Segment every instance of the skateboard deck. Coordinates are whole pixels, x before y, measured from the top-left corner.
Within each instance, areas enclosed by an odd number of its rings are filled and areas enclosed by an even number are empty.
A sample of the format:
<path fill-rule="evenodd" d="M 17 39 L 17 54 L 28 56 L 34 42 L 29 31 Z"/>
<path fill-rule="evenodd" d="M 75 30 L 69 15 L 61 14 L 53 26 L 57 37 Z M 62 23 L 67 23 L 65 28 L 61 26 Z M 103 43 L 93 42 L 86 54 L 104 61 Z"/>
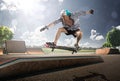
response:
<path fill-rule="evenodd" d="M 72 54 L 77 53 L 78 50 L 81 50 L 78 48 L 65 46 L 55 46 L 50 42 L 46 42 L 46 47 L 51 48 L 53 49 L 51 50 L 53 53 L 54 49 L 60 49 L 65 50 L 72 51 Z"/>

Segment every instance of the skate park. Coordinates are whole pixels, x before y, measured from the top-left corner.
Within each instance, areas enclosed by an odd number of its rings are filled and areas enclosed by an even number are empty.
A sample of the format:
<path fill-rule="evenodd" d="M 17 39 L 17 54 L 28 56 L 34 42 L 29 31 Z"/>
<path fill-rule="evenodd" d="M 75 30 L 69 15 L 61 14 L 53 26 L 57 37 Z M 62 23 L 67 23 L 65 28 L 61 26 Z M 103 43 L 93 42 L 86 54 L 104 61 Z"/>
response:
<path fill-rule="evenodd" d="M 120 14 L 120 8 L 119 10 L 120 0 L 113 1 L 115 0 L 74 0 L 76 1 L 70 0 L 0 0 L 0 81 L 120 81 Z"/>
<path fill-rule="evenodd" d="M 35 77 L 35 76 L 42 76 L 42 75 L 44 76 L 47 75 L 48 78 L 50 78 L 50 81 L 55 80 L 57 79 L 57 81 L 61 81 L 59 80 L 60 76 L 57 75 L 62 72 L 62 74 L 66 76 L 66 73 L 63 72 L 68 72 L 72 73 L 69 75 L 73 77 L 69 77 L 67 76 L 67 78 L 64 77 L 64 76 L 61 75 L 61 77 L 63 77 L 63 81 L 66 81 L 66 80 L 70 79 L 74 81 L 81 80 L 83 79 L 83 80 L 87 80 L 88 79 L 89 80 L 93 79 L 93 80 L 114 81 L 114 80 L 119 80 L 119 63 L 117 62 L 119 60 L 120 57 L 119 54 L 106 54 L 105 53 L 103 54 L 99 52 L 100 49 L 97 51 L 96 52 L 78 52 L 78 53 L 72 54 L 71 52 L 65 52 L 64 50 L 63 52 L 55 53 L 55 52 L 51 52 L 47 54 L 47 53 L 44 52 L 42 49 L 42 48 L 40 49 L 40 48 L 38 49 L 38 48 L 35 49 L 35 48 L 33 49 L 32 48 L 31 49 L 30 48 L 29 49 L 25 47 L 25 44 L 24 41 L 8 41 L 6 46 L 9 46 L 7 47 L 7 54 L 2 54 L 0 55 L 0 78 L 1 80 L 6 80 L 7 81 L 8 80 L 12 81 L 13 80 L 18 81 L 23 79 L 24 80 L 25 77 L 27 79 L 28 78 L 29 79 L 30 77 Z M 76 75 L 77 74 L 76 70 L 72 72 L 72 70 L 76 69 L 79 70 L 80 75 L 82 73 L 85 74 L 85 76 Z M 42 80 L 45 80 L 45 78 L 44 77 L 42 77 Z M 54 75 L 50 77 L 49 74 Z M 31 81 L 34 80 L 35 78 L 32 78 Z M 49 81 L 49 79 L 46 79 L 47 81 Z M 38 77 L 38 80 L 39 80 L 39 77 Z M 113 64 L 111 65 L 111 63 Z M 118 70 L 117 72 L 116 70 Z M 111 73 L 110 75 L 109 73 Z M 55 76 L 54 78 L 53 76 Z M 37 78 L 36 81 L 37 81 Z"/>

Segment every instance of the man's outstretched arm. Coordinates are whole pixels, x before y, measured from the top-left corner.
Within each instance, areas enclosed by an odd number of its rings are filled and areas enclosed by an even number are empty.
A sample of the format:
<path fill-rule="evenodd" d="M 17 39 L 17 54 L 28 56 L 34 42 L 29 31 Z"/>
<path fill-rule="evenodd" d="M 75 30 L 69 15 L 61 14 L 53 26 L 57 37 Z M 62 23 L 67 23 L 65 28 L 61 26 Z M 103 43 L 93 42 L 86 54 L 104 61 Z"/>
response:
<path fill-rule="evenodd" d="M 52 27 L 60 22 L 60 19 L 56 20 L 53 22 L 47 25 L 46 25 L 40 29 L 40 33 L 41 32 L 45 30 L 50 28 L 48 27 Z"/>
<path fill-rule="evenodd" d="M 92 10 L 84 11 L 77 11 L 72 14 L 78 17 L 82 15 L 83 16 L 87 15 L 88 14 L 93 14 L 94 12 L 94 10 L 90 9 Z"/>

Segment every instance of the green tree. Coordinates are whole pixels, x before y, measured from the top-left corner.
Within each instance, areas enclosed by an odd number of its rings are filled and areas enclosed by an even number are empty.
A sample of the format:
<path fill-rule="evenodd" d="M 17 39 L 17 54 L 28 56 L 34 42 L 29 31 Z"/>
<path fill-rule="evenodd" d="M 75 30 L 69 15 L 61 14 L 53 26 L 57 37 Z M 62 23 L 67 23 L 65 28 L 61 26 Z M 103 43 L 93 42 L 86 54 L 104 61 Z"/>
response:
<path fill-rule="evenodd" d="M 106 42 L 103 44 L 103 47 L 112 47 L 112 45 L 110 43 Z"/>
<path fill-rule="evenodd" d="M 120 30 L 114 27 L 113 29 L 108 32 L 106 37 L 107 41 L 107 43 L 112 45 L 112 47 L 117 48 L 115 47 L 120 46 Z"/>
<path fill-rule="evenodd" d="M 0 47 L 4 44 L 5 40 L 9 40 L 13 38 L 13 32 L 8 28 L 10 27 L 4 26 L 0 26 Z"/>

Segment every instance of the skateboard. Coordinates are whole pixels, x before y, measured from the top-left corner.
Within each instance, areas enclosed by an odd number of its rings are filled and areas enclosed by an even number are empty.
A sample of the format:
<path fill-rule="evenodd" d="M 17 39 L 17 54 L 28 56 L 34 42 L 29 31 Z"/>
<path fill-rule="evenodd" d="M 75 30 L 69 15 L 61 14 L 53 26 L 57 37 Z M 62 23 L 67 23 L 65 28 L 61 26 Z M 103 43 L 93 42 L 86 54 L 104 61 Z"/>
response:
<path fill-rule="evenodd" d="M 53 43 L 49 42 L 46 42 L 45 46 L 49 48 L 52 48 L 51 52 L 52 50 L 52 52 L 56 49 L 60 49 L 65 50 L 72 51 L 72 54 L 79 52 L 77 51 L 81 49 L 79 48 L 73 47 L 61 46 L 54 46 Z"/>

